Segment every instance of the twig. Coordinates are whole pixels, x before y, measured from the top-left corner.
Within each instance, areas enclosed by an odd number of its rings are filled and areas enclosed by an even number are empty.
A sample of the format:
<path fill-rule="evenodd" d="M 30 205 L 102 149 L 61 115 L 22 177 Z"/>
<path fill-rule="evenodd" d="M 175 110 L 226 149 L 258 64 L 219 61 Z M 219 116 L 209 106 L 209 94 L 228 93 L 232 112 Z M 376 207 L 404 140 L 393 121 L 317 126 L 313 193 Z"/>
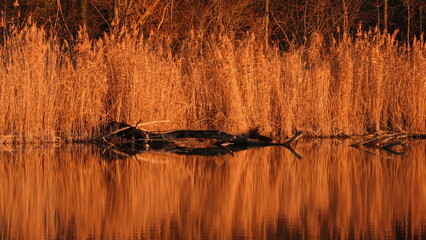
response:
<path fill-rule="evenodd" d="M 168 123 L 171 121 L 169 120 L 156 120 L 158 121 L 154 121 L 142 123 L 138 123 L 135 127 L 147 125 L 151 124 L 160 123 Z"/>
<path fill-rule="evenodd" d="M 105 142 L 105 138 L 107 138 L 115 134 L 131 128 L 133 128 L 133 126 L 128 126 L 121 128 L 110 133 L 103 136 L 97 137 L 92 140 L 96 140 L 103 139 Z"/>
<path fill-rule="evenodd" d="M 283 143 L 281 144 L 284 146 L 289 146 L 292 142 L 296 141 L 303 136 L 303 132 L 297 132 L 294 136 Z"/>

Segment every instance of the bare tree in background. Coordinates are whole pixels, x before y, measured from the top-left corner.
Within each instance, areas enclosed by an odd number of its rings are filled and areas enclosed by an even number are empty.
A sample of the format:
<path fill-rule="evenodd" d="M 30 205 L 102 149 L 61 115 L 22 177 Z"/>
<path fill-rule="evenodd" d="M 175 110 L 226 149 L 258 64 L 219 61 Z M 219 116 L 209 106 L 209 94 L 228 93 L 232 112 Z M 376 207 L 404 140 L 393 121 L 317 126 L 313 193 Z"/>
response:
<path fill-rule="evenodd" d="M 383 0 L 384 8 L 384 17 L 383 15 L 384 23 L 384 31 L 387 32 L 388 30 L 388 19 L 389 9 L 389 5 L 388 0 Z"/>
<path fill-rule="evenodd" d="M 269 13 L 270 0 L 265 0 L 265 44 L 268 45 L 269 43 L 269 17 L 270 11 Z"/>

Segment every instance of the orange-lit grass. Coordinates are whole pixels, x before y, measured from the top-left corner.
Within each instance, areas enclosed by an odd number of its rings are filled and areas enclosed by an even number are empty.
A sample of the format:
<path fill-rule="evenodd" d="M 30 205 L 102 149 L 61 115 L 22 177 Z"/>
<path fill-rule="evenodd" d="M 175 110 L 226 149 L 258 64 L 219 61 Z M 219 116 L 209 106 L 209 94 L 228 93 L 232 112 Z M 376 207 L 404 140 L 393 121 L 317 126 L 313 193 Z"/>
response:
<path fill-rule="evenodd" d="M 125 121 L 132 124 L 157 120 L 167 120 L 171 122 L 152 125 L 151 129 L 162 130 L 176 128 L 217 129 L 234 133 L 242 133 L 257 127 L 265 134 L 280 139 L 299 131 L 318 136 L 328 136 L 340 134 L 357 135 L 380 130 L 390 130 L 426 133 L 426 47 L 423 40 L 415 40 L 410 50 L 399 46 L 393 36 L 374 33 L 361 33 L 354 39 L 346 38 L 326 47 L 320 34 L 313 34 L 309 43 L 303 46 L 293 46 L 290 51 L 282 52 L 270 46 L 265 46 L 252 35 L 238 41 L 231 35 L 203 38 L 193 32 L 178 48 L 164 37 L 144 38 L 135 31 L 125 31 L 96 40 L 90 40 L 82 29 L 75 45 L 71 46 L 47 35 L 45 31 L 33 25 L 11 34 L 0 48 L 0 135 L 24 137 L 26 141 L 52 139 L 57 136 L 68 139 L 78 139 L 92 137 L 100 123 L 109 120 Z"/>

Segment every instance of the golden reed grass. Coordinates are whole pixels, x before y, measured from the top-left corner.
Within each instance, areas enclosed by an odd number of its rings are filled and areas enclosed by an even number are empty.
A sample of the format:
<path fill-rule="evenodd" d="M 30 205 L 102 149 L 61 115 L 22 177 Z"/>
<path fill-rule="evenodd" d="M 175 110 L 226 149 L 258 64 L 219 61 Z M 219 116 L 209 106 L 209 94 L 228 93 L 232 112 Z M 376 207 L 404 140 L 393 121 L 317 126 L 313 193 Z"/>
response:
<path fill-rule="evenodd" d="M 206 38 L 193 31 L 188 39 L 175 46 L 165 37 L 142 37 L 136 29 L 108 35 L 98 40 L 89 39 L 82 29 L 75 44 L 60 43 L 56 37 L 48 36 L 46 31 L 35 26 L 28 26 L 23 29 L 10 34 L 0 48 L 0 135 L 22 137 L 28 141 L 37 139 L 46 140 L 58 137 L 69 139 L 78 139 L 92 137 L 100 123 L 110 120 L 124 121 L 133 124 L 167 119 L 171 123 L 152 126 L 151 130 L 180 129 L 217 129 L 234 133 L 243 133 L 258 127 L 262 133 L 280 139 L 299 131 L 318 136 L 328 136 L 341 134 L 356 135 L 382 130 L 390 130 L 426 133 L 426 46 L 424 40 L 414 40 L 410 48 L 401 46 L 392 35 L 375 33 L 359 33 L 355 39 L 346 38 L 326 47 L 320 34 L 313 34 L 306 45 L 296 46 L 285 52 L 264 44 L 251 34 L 242 39 L 235 39 L 232 34 Z"/>
<path fill-rule="evenodd" d="M 290 151 L 283 148 L 266 148 L 235 153 L 235 157 L 220 158 L 193 156 L 189 157 L 163 153 L 144 153 L 135 158 L 110 162 L 102 159 L 98 153 L 88 148 L 78 148 L 70 146 L 59 148 L 29 148 L 12 152 L 0 152 L 0 237 L 6 239 L 87 239 L 150 239 L 171 238 L 194 239 L 233 239 L 238 237 L 252 239 L 278 238 L 283 239 L 396 239 L 398 232 L 409 238 L 424 239 L 426 218 L 426 161 L 423 142 L 415 142 L 410 145 L 407 156 L 385 160 L 359 150 L 329 142 L 298 143 L 298 149 L 305 156 L 302 160 L 295 158 Z"/>

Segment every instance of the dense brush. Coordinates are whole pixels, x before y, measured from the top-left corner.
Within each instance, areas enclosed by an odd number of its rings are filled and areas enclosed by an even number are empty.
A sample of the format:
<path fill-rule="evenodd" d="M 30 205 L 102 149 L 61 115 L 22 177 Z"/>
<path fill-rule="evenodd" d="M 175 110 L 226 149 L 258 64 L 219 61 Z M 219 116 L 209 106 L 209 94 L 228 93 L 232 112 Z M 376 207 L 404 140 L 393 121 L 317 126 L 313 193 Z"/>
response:
<path fill-rule="evenodd" d="M 178 47 L 167 41 L 166 37 L 142 37 L 136 30 L 107 35 L 99 40 L 89 39 L 83 28 L 78 37 L 77 44 L 62 43 L 54 36 L 35 26 L 28 26 L 9 35 L 0 49 L 0 135 L 26 136 L 27 141 L 38 139 L 48 140 L 59 136 L 70 140 L 96 136 L 98 126 L 109 120 L 123 121 L 131 124 L 169 119 L 169 123 L 146 126 L 152 130 L 178 129 L 217 129 L 235 134 L 246 133 L 251 129 L 259 129 L 260 134 L 278 139 L 282 139 L 298 131 L 320 136 L 363 134 L 381 130 L 391 130 L 411 132 L 426 132 L 426 46 L 424 40 L 415 40 L 410 48 L 402 47 L 392 35 L 373 33 L 361 33 L 354 39 L 344 38 L 326 47 L 320 34 L 313 34 L 306 45 L 292 46 L 291 51 L 283 52 L 271 46 L 267 46 L 253 35 L 237 39 L 231 34 L 203 38 L 194 33 Z"/>

